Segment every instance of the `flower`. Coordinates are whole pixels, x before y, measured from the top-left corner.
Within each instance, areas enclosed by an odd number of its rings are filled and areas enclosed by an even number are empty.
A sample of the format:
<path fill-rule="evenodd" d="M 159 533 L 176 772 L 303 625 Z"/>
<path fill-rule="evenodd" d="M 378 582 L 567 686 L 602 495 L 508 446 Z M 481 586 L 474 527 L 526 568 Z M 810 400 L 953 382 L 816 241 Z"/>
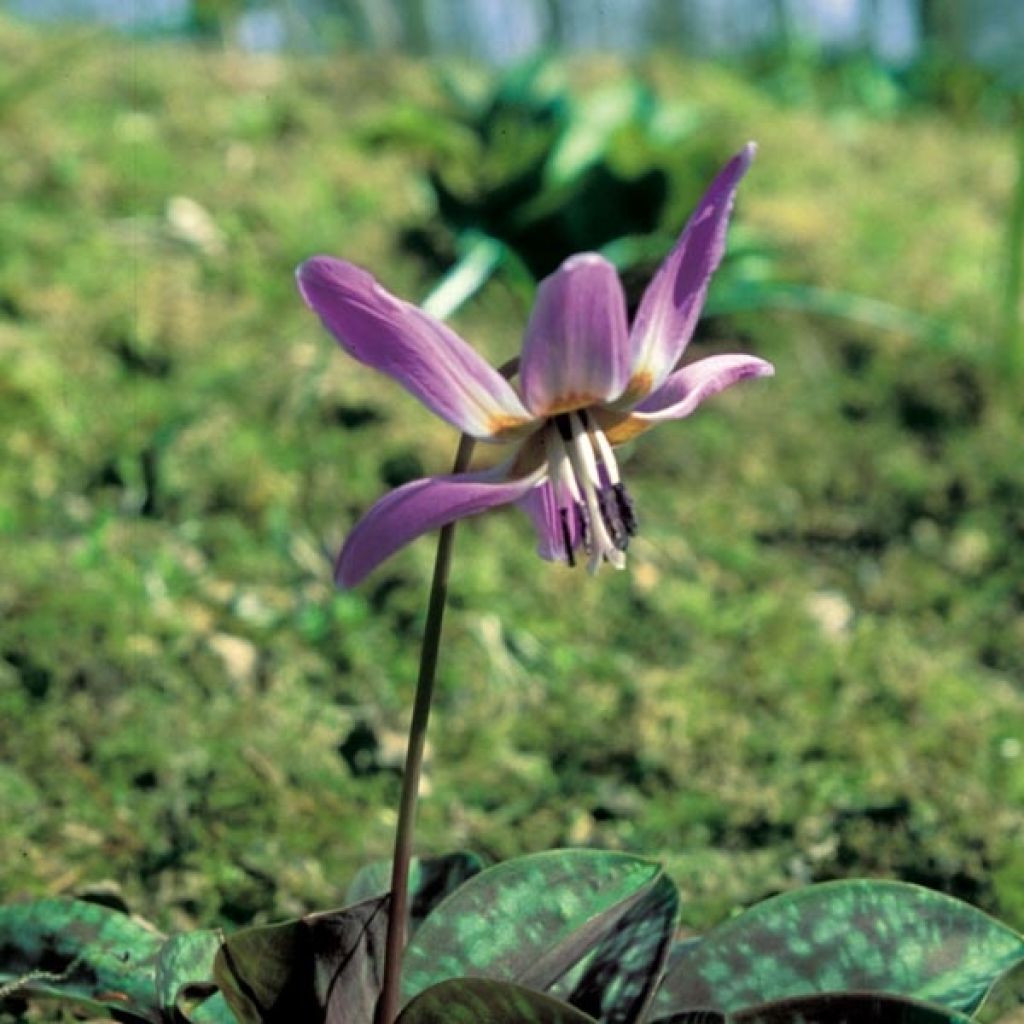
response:
<path fill-rule="evenodd" d="M 353 587 L 389 556 L 425 532 L 505 504 L 518 503 L 530 514 L 538 534 L 540 556 L 574 565 L 579 552 L 586 553 L 591 572 L 605 562 L 623 569 L 627 547 L 638 526 L 634 505 L 623 484 L 613 449 L 660 422 L 688 417 L 703 400 L 744 378 L 772 375 L 772 364 L 744 353 L 716 355 L 675 368 L 692 335 L 714 271 L 721 259 L 736 188 L 756 152 L 751 142 L 717 176 L 642 297 L 632 328 L 628 326 L 625 296 L 613 265 L 596 253 L 574 255 L 540 283 L 526 332 L 519 368 L 518 390 L 448 327 L 425 312 L 391 295 L 359 266 L 325 256 L 314 256 L 297 269 L 298 286 L 304 299 L 346 351 L 361 362 L 392 377 L 440 417 L 479 441 L 511 446 L 511 454 L 493 468 L 412 481 L 381 498 L 348 535 L 337 561 L 336 578 L 341 586 Z"/>

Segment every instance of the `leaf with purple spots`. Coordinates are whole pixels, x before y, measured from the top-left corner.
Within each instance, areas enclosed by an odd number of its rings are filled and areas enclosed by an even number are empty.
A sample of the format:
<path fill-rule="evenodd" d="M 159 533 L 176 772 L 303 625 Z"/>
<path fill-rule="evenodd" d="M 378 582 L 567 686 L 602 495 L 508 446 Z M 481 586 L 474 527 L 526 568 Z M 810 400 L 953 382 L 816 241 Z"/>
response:
<path fill-rule="evenodd" d="M 410 928 L 413 933 L 433 908 L 462 884 L 482 870 L 484 865 L 480 858 L 469 852 L 461 851 L 445 855 L 427 858 L 413 857 L 409 872 Z M 356 874 L 346 891 L 345 904 L 352 904 L 383 895 L 389 891 L 391 879 L 391 860 L 384 860 L 367 865 Z"/>
<path fill-rule="evenodd" d="M 461 886 L 429 915 L 407 948 L 403 968 L 403 994 L 407 1000 L 448 978 L 472 976 L 516 983 L 538 991 L 553 990 L 607 1020 L 638 1019 L 661 973 L 675 925 L 678 896 L 659 865 L 630 855 L 592 850 L 562 850 L 519 858 L 487 869 Z"/>
<path fill-rule="evenodd" d="M 510 983 L 478 978 L 458 978 L 443 982 L 426 990 L 413 1000 L 399 1016 L 396 1024 L 595 1024 L 594 1019 L 566 1004 L 528 988 Z"/>
<path fill-rule="evenodd" d="M 88 902 L 56 899 L 0 907 L 0 991 L 5 997 L 16 994 L 53 996 L 96 1009 L 116 1010 L 147 1021 L 158 1022 L 162 1019 L 156 985 L 156 959 L 165 937 L 141 921 L 118 910 Z"/>
<path fill-rule="evenodd" d="M 769 899 L 721 925 L 681 953 L 665 975 L 654 1001 L 654 1018 L 697 1009 L 734 1013 L 772 1001 L 828 992 L 870 992 L 911 998 L 967 1014 L 973 1013 L 997 980 L 1024 959 L 1024 938 L 975 908 L 939 893 L 904 883 L 865 880 L 825 883 Z"/>

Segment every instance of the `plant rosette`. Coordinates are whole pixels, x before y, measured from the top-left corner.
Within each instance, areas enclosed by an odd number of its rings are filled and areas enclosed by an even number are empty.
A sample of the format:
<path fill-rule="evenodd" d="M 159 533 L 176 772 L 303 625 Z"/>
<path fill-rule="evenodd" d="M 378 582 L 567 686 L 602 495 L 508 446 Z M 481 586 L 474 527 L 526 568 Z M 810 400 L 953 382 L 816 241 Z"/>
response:
<path fill-rule="evenodd" d="M 657 863 L 627 854 L 580 848 L 529 855 L 486 868 L 468 852 L 412 862 L 409 937 L 402 964 L 400 1024 L 586 1024 L 954 1024 L 1011 1021 L 1024 960 L 1024 937 L 971 906 L 937 892 L 900 882 L 862 880 L 829 882 L 777 895 L 731 918 L 701 937 L 679 935 L 680 894 Z M 55 900 L 0 908 L 0 994 L 60 998 L 131 1022 L 209 1024 L 372 1024 L 382 976 L 389 863 L 364 868 L 348 887 L 349 906 L 279 924 L 245 929 L 225 938 L 210 930 L 165 937 L 126 913 L 89 903 Z"/>

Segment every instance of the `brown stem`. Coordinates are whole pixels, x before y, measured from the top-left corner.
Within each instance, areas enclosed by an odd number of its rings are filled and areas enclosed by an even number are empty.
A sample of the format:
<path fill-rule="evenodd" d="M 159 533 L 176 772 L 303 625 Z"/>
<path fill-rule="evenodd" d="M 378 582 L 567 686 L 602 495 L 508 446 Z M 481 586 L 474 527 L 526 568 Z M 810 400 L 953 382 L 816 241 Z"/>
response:
<path fill-rule="evenodd" d="M 447 591 L 455 526 L 454 522 L 443 527 L 440 532 L 428 605 L 417 686 L 412 715 L 402 786 L 391 876 L 391 900 L 385 950 L 385 962 L 381 994 L 376 1007 L 375 1024 L 393 1024 L 398 1009 L 400 968 L 408 913 L 408 880 L 422 761 L 433 691 Z M 468 467 L 475 443 L 473 439 L 465 435 L 461 438 L 452 472 L 461 473 Z"/>
<path fill-rule="evenodd" d="M 398 1009 L 400 973 L 408 913 L 408 878 L 411 859 L 419 783 L 433 691 L 448 584 L 455 526 L 454 522 L 443 527 L 440 531 L 428 606 L 401 792 L 391 877 L 391 899 L 385 949 L 385 959 L 381 993 L 376 1006 L 374 1024 L 393 1024 Z M 466 472 L 475 446 L 474 438 L 462 435 L 452 469 L 455 474 Z M 499 370 L 507 379 L 517 371 L 519 362 L 517 357 L 503 365 Z"/>

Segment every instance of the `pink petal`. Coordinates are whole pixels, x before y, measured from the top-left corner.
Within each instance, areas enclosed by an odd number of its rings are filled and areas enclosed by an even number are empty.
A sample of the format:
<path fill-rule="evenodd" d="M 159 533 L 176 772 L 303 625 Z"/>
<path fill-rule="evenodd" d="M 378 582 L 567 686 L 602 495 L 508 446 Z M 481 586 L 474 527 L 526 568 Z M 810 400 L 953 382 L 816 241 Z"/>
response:
<path fill-rule="evenodd" d="M 340 587 L 353 587 L 382 562 L 414 539 L 427 532 L 450 523 L 521 499 L 541 477 L 543 470 L 537 470 L 522 479 L 507 479 L 508 464 L 484 471 L 428 478 L 411 482 L 385 495 L 364 516 L 348 535 L 336 563 L 335 578 Z"/>
<path fill-rule="evenodd" d="M 540 284 L 527 329 L 520 367 L 520 377 L 525 403 L 537 417 L 616 399 L 622 393 L 628 378 L 630 355 L 625 297 L 614 267 L 600 255 L 586 252 L 569 258 Z"/>
<path fill-rule="evenodd" d="M 319 255 L 303 263 L 297 270 L 298 287 L 305 301 L 348 353 L 363 363 L 394 378 L 434 412 L 468 435 L 481 439 L 505 439 L 522 434 L 533 420 L 508 382 L 453 331 L 418 308 L 391 295 L 370 274 L 353 264 Z"/>
<path fill-rule="evenodd" d="M 656 390 L 672 370 L 690 341 L 705 300 L 710 280 L 724 253 L 726 233 L 737 187 L 757 151 L 754 143 L 749 143 L 720 172 L 695 210 L 673 250 L 659 269 L 642 297 L 630 335 L 632 358 L 628 395 L 639 398 Z"/>
<path fill-rule="evenodd" d="M 770 376 L 774 375 L 774 365 L 762 359 L 745 354 L 724 354 L 705 358 L 682 368 L 669 376 L 659 389 L 633 410 L 633 417 L 638 417 L 650 424 L 683 418 L 693 413 L 704 400 L 746 378 Z"/>
<path fill-rule="evenodd" d="M 551 481 L 547 480 L 531 489 L 517 504 L 531 517 L 538 539 L 537 552 L 541 558 L 551 561 L 564 561 L 566 557 L 565 543 L 559 510 L 560 503 Z M 576 517 L 569 517 L 567 524 L 569 531 L 569 543 L 574 549 L 580 541 Z M 561 505 L 568 505 L 568 501 L 562 501 Z"/>

